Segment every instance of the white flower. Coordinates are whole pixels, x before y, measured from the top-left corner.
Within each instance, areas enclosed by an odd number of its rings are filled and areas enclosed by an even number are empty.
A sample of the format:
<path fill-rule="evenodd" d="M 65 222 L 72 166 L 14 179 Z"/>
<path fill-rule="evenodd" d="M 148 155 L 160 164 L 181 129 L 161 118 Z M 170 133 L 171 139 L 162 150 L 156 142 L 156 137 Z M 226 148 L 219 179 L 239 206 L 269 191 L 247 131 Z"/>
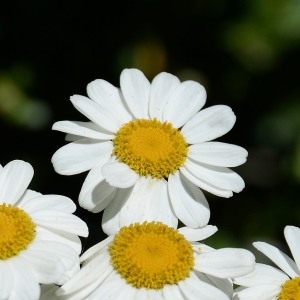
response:
<path fill-rule="evenodd" d="M 198 228 L 206 225 L 210 217 L 209 205 L 201 189 L 222 197 L 230 197 L 235 192 L 240 192 L 244 187 L 244 182 L 240 176 L 229 168 L 243 164 L 246 160 L 247 152 L 244 148 L 235 145 L 211 141 L 227 133 L 234 125 L 236 118 L 229 106 L 217 105 L 202 110 L 206 100 L 206 91 L 202 85 L 194 81 L 180 82 L 176 76 L 163 72 L 157 75 L 150 84 L 142 72 L 136 69 L 124 69 L 120 77 L 120 89 L 103 80 L 96 80 L 88 84 L 87 91 L 89 98 L 78 95 L 71 96 L 71 101 L 75 108 L 89 119 L 89 122 L 75 121 L 60 121 L 55 123 L 51 129 L 67 133 L 66 138 L 70 143 L 57 150 L 52 157 L 52 162 L 56 172 L 63 175 L 72 175 L 88 171 L 79 196 L 79 204 L 84 208 L 95 213 L 104 210 L 102 222 L 104 231 L 109 235 L 118 231 L 120 227 L 136 222 L 147 220 L 158 220 L 176 228 L 179 220 L 189 227 Z"/>
<path fill-rule="evenodd" d="M 244 249 L 226 248 L 216 250 L 202 243 L 191 241 L 186 237 L 192 229 L 188 228 L 176 230 L 160 222 L 145 222 L 132 224 L 123 228 L 115 235 L 110 236 L 101 242 L 88 249 L 81 257 L 83 264 L 81 270 L 57 290 L 56 294 L 63 299 L 74 300 L 93 300 L 119 299 L 126 300 L 152 300 L 156 299 L 175 300 L 197 300 L 201 299 L 210 300 L 228 300 L 232 298 L 233 288 L 231 277 L 249 273 L 254 269 L 255 257 L 250 251 Z"/>
<path fill-rule="evenodd" d="M 257 263 L 253 272 L 248 275 L 235 279 L 234 283 L 241 286 L 237 288 L 233 299 L 238 300 L 296 300 L 300 299 L 300 228 L 292 226 L 286 226 L 284 230 L 284 235 L 294 260 L 277 248 L 276 247 L 264 242 L 254 242 L 253 245 L 256 248 L 270 259 L 278 268 L 265 264 Z"/>
<path fill-rule="evenodd" d="M 0 166 L 0 299 L 17 300 L 21 299 L 28 300 L 39 299 L 41 282 L 46 284 L 55 283 L 62 284 L 74 274 L 80 268 L 79 257 L 81 250 L 81 242 L 78 236 L 88 236 L 88 229 L 85 223 L 72 213 L 77 209 L 72 200 L 66 197 L 58 195 L 43 195 L 27 188 L 33 176 L 34 171 L 30 164 L 20 160 L 10 161 L 5 167 Z"/>

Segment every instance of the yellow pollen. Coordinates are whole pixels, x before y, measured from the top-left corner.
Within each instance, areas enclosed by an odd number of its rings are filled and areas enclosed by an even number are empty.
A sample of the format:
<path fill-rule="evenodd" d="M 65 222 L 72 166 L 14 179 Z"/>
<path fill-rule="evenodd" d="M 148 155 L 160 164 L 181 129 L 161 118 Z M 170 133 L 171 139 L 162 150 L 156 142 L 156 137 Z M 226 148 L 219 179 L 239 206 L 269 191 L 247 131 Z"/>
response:
<path fill-rule="evenodd" d="M 300 277 L 295 277 L 295 278 L 288 280 L 281 286 L 281 290 L 278 296 L 277 297 L 278 300 L 300 300 Z"/>
<path fill-rule="evenodd" d="M 28 214 L 23 210 L 15 206 L 7 205 L 5 203 L 0 205 L 0 261 L 5 260 L 16 255 L 21 251 L 27 248 L 27 247 L 32 241 L 35 237 L 35 225 Z"/>
<path fill-rule="evenodd" d="M 117 233 L 109 249 L 111 261 L 114 268 L 128 283 L 137 288 L 160 289 L 167 284 L 176 284 L 190 275 L 190 271 L 194 265 L 194 259 L 192 247 L 188 241 L 176 230 L 160 222 L 145 222 L 141 224 L 136 223 L 126 227 L 122 227 L 118 234 Z"/>
<path fill-rule="evenodd" d="M 117 133 L 113 141 L 114 148 L 113 153 L 119 161 L 125 163 L 133 170 L 141 176 L 151 176 L 154 178 L 167 178 L 170 173 L 175 173 L 181 165 L 182 166 L 186 159 L 188 150 L 188 145 L 180 131 L 174 128 L 171 123 L 161 122 L 156 119 L 151 120 L 145 119 L 138 119 L 124 124 Z"/>

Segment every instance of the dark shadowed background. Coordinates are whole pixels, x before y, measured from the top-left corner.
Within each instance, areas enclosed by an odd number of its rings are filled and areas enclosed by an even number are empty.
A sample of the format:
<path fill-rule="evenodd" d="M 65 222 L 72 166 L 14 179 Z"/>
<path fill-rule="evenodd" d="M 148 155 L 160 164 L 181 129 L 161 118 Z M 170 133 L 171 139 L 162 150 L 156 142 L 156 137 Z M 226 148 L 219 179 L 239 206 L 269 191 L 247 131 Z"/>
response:
<path fill-rule="evenodd" d="M 267 241 L 287 251 L 283 235 L 284 225 L 300 226 L 300 204 L 299 193 L 300 171 L 300 58 L 300 2 L 295 0 L 278 1 L 270 0 L 211 0 L 160 1 L 156 0 L 124 1 L 98 1 L 97 5 L 87 1 L 65 1 L 57 2 L 46 0 L 21 0 L 4 4 L 0 13 L 0 131 L 1 135 L 0 164 L 4 165 L 15 159 L 22 159 L 32 164 L 36 173 L 29 187 L 44 194 L 61 194 L 71 198 L 76 202 L 81 186 L 87 173 L 71 176 L 63 176 L 55 173 L 50 160 L 56 150 L 66 144 L 63 133 L 51 130 L 52 123 L 62 120 L 84 120 L 83 116 L 72 106 L 69 97 L 74 94 L 86 95 L 86 85 L 91 81 L 98 78 L 104 79 L 119 87 L 120 72 L 125 68 L 137 67 L 151 80 L 159 72 L 166 71 L 174 74 L 182 80 L 193 79 L 205 85 L 208 96 L 205 107 L 217 104 L 230 105 L 238 118 L 233 130 L 218 140 L 243 146 L 249 153 L 248 161 L 244 165 L 234 169 L 244 178 L 247 187 L 241 192 L 228 199 L 216 197 L 205 192 L 211 208 L 211 224 L 218 226 L 219 230 L 214 236 L 206 240 L 207 244 L 216 247 L 245 247 L 254 251 L 251 243 L 258 240 Z M 78 207 L 76 214 L 85 220 L 90 228 L 90 237 L 83 240 L 84 249 L 105 238 L 101 228 L 101 214 L 93 214 Z"/>

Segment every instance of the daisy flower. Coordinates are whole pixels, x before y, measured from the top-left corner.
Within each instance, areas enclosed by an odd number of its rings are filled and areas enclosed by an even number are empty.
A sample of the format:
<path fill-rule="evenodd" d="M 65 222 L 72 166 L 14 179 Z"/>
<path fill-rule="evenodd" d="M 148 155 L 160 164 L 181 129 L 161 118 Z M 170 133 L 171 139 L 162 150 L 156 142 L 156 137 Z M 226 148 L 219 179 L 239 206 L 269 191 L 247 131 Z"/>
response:
<path fill-rule="evenodd" d="M 33 176 L 34 171 L 29 163 L 19 160 L 14 160 L 4 166 L 0 166 L 0 299 L 7 299 L 11 300 L 24 299 L 32 300 L 40 298 L 40 283 L 50 284 L 55 283 L 62 284 L 80 268 L 79 257 L 81 250 L 81 241 L 77 235 L 87 237 L 88 229 L 85 223 L 72 213 L 77 209 L 72 200 L 66 197 L 58 195 L 43 195 L 27 188 Z"/>
<path fill-rule="evenodd" d="M 234 283 L 241 286 L 236 289 L 235 294 L 233 299 L 238 300 L 254 300 L 258 299 L 263 300 L 296 300 L 300 299 L 300 228 L 293 226 L 286 226 L 284 230 L 284 235 L 294 260 L 277 248 L 276 247 L 264 242 L 254 242 L 253 245 L 256 248 L 270 259 L 278 268 L 269 265 L 257 263 L 253 272 L 248 275 L 235 279 Z"/>
<path fill-rule="evenodd" d="M 244 187 L 244 180 L 229 168 L 243 164 L 246 160 L 247 152 L 244 148 L 235 145 L 212 141 L 230 131 L 237 119 L 229 106 L 217 105 L 203 109 L 206 99 L 206 91 L 202 85 L 194 81 L 180 82 L 177 77 L 165 72 L 160 73 L 150 83 L 143 73 L 136 69 L 123 69 L 120 78 L 120 89 L 103 80 L 95 80 L 88 84 L 87 93 L 89 97 L 74 95 L 70 99 L 75 108 L 86 117 L 89 121 L 57 121 L 51 129 L 67 133 L 66 138 L 69 143 L 56 151 L 52 157 L 52 162 L 56 172 L 63 175 L 72 175 L 89 171 L 79 194 L 79 204 L 84 208 L 95 213 L 104 210 L 102 222 L 104 231 L 109 235 L 115 233 L 119 227 L 147 220 L 162 221 L 168 225 L 176 228 L 179 220 L 189 227 L 198 228 L 206 225 L 210 217 L 209 205 L 201 189 L 222 197 L 230 197 L 235 192 L 240 192 Z"/>
<path fill-rule="evenodd" d="M 151 222 L 135 223 L 121 228 L 119 232 L 107 238 L 89 249 L 81 256 L 82 266 L 81 270 L 57 290 L 56 294 L 63 299 L 69 299 L 104 300 L 108 299 L 137 300 L 143 299 L 180 300 L 196 300 L 200 299 L 211 300 L 230 300 L 233 292 L 231 277 L 248 273 L 253 270 L 255 263 L 255 257 L 249 250 L 233 248 L 214 249 L 202 243 L 196 242 L 192 237 L 194 228 L 175 229 L 157 221 Z"/>

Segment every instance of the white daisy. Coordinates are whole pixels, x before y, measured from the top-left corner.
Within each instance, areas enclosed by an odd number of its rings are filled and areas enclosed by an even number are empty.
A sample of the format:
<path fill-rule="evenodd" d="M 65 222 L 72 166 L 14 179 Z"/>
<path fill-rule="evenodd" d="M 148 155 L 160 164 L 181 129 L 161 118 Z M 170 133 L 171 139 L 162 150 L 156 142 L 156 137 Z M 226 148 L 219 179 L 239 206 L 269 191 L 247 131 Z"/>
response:
<path fill-rule="evenodd" d="M 276 247 L 264 242 L 254 242 L 253 245 L 256 248 L 270 259 L 279 269 L 269 265 L 257 263 L 253 272 L 248 275 L 233 280 L 236 284 L 242 286 L 237 288 L 233 299 L 238 300 L 300 300 L 300 228 L 292 226 L 286 226 L 284 230 L 284 235 L 294 260 L 277 248 Z"/>
<path fill-rule="evenodd" d="M 77 209 L 72 200 L 66 197 L 58 195 L 43 195 L 27 188 L 33 176 L 34 171 L 30 164 L 20 160 L 13 160 L 3 167 L 0 164 L 0 299 L 15 300 L 21 299 L 28 300 L 39 299 L 40 291 L 40 283 L 55 283 L 62 284 L 80 268 L 79 257 L 81 250 L 81 242 L 78 235 L 86 237 L 88 233 L 87 224 L 72 213 Z"/>
<path fill-rule="evenodd" d="M 75 121 L 61 121 L 54 123 L 52 129 L 67 133 L 66 138 L 70 143 L 57 150 L 52 157 L 52 162 L 56 172 L 63 175 L 72 175 L 88 171 L 79 196 L 79 204 L 84 208 L 95 213 L 104 210 L 102 222 L 104 231 L 108 234 L 113 234 L 121 227 L 136 222 L 147 220 L 159 220 L 175 228 L 179 219 L 188 227 L 197 228 L 207 225 L 210 216 L 209 205 L 201 189 L 222 197 L 230 197 L 235 192 L 240 192 L 244 187 L 244 180 L 229 168 L 243 164 L 246 160 L 247 152 L 244 148 L 235 145 L 212 141 L 230 131 L 237 119 L 229 106 L 217 105 L 202 110 L 206 100 L 206 91 L 202 85 L 194 81 L 180 82 L 178 78 L 168 73 L 162 72 L 155 77 L 151 84 L 140 70 L 134 69 L 126 69 L 121 72 L 120 89 L 103 80 L 96 80 L 88 84 L 87 91 L 89 98 L 78 95 L 72 96 L 70 100 L 76 109 L 88 118 L 89 122 Z"/>
<path fill-rule="evenodd" d="M 249 251 L 244 249 L 226 248 L 216 250 L 204 244 L 194 241 L 186 237 L 193 235 L 194 229 L 186 228 L 177 230 L 160 222 L 145 222 L 132 224 L 123 228 L 116 234 L 109 237 L 87 250 L 81 257 L 83 264 L 81 270 L 57 290 L 56 294 L 63 299 L 76 300 L 84 299 L 88 300 L 97 299 L 147 300 L 161 299 L 170 300 L 197 300 L 201 299 L 210 300 L 228 300 L 232 298 L 233 288 L 231 277 L 248 273 L 253 270 L 255 263 L 255 256 Z M 204 238 L 208 236 L 206 232 Z"/>

